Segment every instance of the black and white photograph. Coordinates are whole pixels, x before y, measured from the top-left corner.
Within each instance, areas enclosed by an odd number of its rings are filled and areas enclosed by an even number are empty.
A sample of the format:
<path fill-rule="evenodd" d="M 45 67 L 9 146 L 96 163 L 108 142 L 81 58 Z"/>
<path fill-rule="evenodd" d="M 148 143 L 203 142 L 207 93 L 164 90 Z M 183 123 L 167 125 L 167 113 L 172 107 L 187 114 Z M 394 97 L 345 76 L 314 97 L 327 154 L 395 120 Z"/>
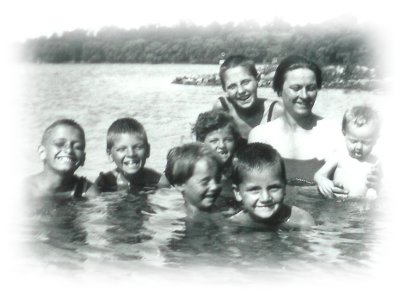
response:
<path fill-rule="evenodd" d="M 396 287 L 397 231 L 397 124 L 396 70 L 398 65 L 396 7 L 389 1 L 227 1 L 161 1 L 157 0 L 139 1 L 56 1 L 16 1 L 5 6 L 2 78 L 4 85 L 2 124 L 4 167 L 2 269 L 6 287 L 16 291 L 101 291 L 134 289 L 180 291 L 194 290 L 241 291 L 246 289 L 292 291 L 373 291 Z"/>

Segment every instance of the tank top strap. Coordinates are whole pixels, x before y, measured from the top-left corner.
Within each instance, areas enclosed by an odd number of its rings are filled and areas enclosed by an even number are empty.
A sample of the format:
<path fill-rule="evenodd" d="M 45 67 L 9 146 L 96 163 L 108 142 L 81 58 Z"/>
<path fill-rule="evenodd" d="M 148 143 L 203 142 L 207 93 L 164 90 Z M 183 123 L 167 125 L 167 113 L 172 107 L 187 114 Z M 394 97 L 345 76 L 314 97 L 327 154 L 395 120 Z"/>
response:
<path fill-rule="evenodd" d="M 221 96 L 218 98 L 221 104 L 224 111 L 229 112 L 229 107 L 225 98 Z"/>
<path fill-rule="evenodd" d="M 268 111 L 267 118 L 267 122 L 270 122 L 272 120 L 272 116 L 274 107 L 278 102 L 279 101 L 273 101 L 270 105 Z"/>

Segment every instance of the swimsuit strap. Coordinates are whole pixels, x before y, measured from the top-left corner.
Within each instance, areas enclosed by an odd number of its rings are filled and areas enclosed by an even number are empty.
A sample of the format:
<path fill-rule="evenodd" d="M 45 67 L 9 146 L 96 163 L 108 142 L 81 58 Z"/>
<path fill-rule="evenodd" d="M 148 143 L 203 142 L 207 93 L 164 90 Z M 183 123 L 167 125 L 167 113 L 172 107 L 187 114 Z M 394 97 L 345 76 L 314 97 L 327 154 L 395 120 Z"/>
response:
<path fill-rule="evenodd" d="M 220 97 L 218 98 L 222 106 L 223 110 L 229 112 L 229 107 L 225 98 L 224 97 Z"/>
<path fill-rule="evenodd" d="M 279 101 L 273 101 L 270 105 L 269 110 L 268 108 L 267 122 L 270 122 L 271 121 L 274 107 L 277 103 Z"/>

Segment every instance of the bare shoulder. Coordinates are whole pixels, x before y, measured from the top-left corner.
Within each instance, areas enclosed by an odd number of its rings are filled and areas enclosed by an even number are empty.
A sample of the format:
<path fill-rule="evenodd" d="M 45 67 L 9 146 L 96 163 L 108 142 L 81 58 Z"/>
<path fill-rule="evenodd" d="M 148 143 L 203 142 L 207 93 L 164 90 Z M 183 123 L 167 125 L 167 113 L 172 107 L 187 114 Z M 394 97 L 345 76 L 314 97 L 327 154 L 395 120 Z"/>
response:
<path fill-rule="evenodd" d="M 89 188 L 87 190 L 85 194 L 85 196 L 89 198 L 91 197 L 95 197 L 99 195 L 100 195 L 100 191 L 99 190 L 95 184 L 91 184 Z"/>
<path fill-rule="evenodd" d="M 223 108 L 223 104 L 222 106 L 221 102 L 219 98 L 214 102 L 213 107 L 212 109 L 215 110 L 222 110 Z"/>
<path fill-rule="evenodd" d="M 311 226 L 315 225 L 315 222 L 313 218 L 310 213 L 298 207 L 294 206 L 292 206 L 292 210 L 291 215 L 287 223 L 292 228 L 297 228 L 304 229 L 311 228 Z"/>
<path fill-rule="evenodd" d="M 280 131 L 282 123 L 281 119 L 278 118 L 270 122 L 263 124 L 261 124 L 255 127 L 250 131 L 248 141 L 250 143 L 258 142 L 265 143 L 269 143 L 273 137 L 282 132 Z"/>

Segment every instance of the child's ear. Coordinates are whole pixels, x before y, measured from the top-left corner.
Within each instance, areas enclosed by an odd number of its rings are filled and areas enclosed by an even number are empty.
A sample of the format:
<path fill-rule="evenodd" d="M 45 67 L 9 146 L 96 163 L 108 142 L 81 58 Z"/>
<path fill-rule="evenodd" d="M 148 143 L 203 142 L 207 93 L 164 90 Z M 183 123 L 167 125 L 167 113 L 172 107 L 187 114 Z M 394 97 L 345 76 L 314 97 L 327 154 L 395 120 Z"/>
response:
<path fill-rule="evenodd" d="M 111 150 L 107 149 L 106 151 L 108 158 L 111 163 L 114 162 L 113 158 L 112 157 Z"/>
<path fill-rule="evenodd" d="M 242 200 L 242 196 L 240 194 L 238 186 L 236 184 L 232 184 L 232 187 L 233 191 L 236 201 L 241 202 Z"/>
<path fill-rule="evenodd" d="M 80 166 L 84 166 L 84 165 L 86 158 L 86 154 L 84 151 L 83 156 L 81 160 Z"/>
<path fill-rule="evenodd" d="M 46 150 L 44 146 L 43 145 L 39 145 L 38 149 L 39 157 L 41 161 L 44 161 L 46 157 Z"/>
<path fill-rule="evenodd" d="M 146 158 L 149 158 L 150 156 L 151 148 L 150 144 L 147 144 Z"/>

